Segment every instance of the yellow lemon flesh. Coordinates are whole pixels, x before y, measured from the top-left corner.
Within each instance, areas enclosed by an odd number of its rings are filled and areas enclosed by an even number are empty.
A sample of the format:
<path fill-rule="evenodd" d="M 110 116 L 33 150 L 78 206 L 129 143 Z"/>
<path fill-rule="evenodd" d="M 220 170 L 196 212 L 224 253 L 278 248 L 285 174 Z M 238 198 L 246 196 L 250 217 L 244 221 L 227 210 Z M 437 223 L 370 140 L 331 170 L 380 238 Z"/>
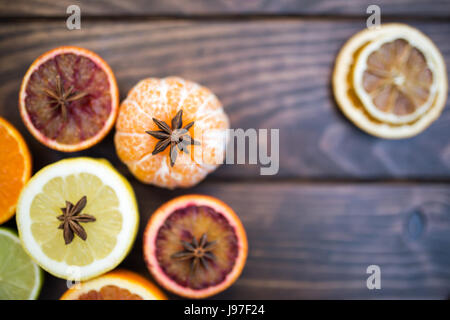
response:
<path fill-rule="evenodd" d="M 76 158 L 60 161 L 44 168 L 35 175 L 26 186 L 19 199 L 17 214 L 17 220 L 20 236 L 25 248 L 36 261 L 46 270 L 56 276 L 67 279 L 86 280 L 111 270 L 121 262 L 131 248 L 136 235 L 138 224 L 138 211 L 134 193 L 130 185 L 108 162 L 85 158 Z M 64 238 L 64 228 L 60 227 L 62 222 L 57 217 L 62 215 L 62 208 L 66 207 L 68 202 L 75 204 L 83 197 L 87 197 L 86 205 L 80 214 L 88 214 L 94 217 L 96 221 L 79 223 L 85 231 L 87 236 L 85 241 L 75 233 L 72 241 L 66 245 Z"/>

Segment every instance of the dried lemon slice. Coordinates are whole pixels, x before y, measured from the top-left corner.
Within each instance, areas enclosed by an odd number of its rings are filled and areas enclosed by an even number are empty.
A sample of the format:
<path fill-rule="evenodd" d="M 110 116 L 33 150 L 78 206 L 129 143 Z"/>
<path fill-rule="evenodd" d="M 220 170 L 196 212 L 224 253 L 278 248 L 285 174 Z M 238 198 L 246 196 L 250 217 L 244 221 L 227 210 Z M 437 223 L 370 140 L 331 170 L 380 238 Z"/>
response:
<path fill-rule="evenodd" d="M 333 90 L 338 104 L 346 116 L 364 131 L 379 137 L 395 139 L 410 137 L 419 133 L 437 119 L 445 105 L 447 94 L 447 79 L 445 63 L 439 51 L 430 39 L 419 31 L 409 26 L 401 24 L 387 24 L 377 29 L 364 30 L 353 36 L 343 47 L 337 58 L 333 78 Z"/>

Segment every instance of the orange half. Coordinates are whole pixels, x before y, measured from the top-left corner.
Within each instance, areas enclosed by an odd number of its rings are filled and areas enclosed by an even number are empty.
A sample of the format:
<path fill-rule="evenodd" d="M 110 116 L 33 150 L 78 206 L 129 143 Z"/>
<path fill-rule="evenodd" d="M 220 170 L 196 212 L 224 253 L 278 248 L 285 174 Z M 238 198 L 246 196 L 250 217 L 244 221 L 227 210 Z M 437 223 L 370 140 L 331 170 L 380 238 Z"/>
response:
<path fill-rule="evenodd" d="M 0 154 L 0 224 L 4 223 L 14 215 L 18 198 L 23 187 L 29 179 L 31 175 L 32 167 L 31 155 L 25 141 L 19 132 L 14 127 L 14 126 L 4 119 L 0 117 L 0 147 L 2 151 Z"/>
<path fill-rule="evenodd" d="M 116 270 L 99 277 L 76 285 L 72 288 L 66 291 L 59 300 L 167 300 L 166 296 L 152 283 L 145 278 L 136 273 L 125 270 Z"/>

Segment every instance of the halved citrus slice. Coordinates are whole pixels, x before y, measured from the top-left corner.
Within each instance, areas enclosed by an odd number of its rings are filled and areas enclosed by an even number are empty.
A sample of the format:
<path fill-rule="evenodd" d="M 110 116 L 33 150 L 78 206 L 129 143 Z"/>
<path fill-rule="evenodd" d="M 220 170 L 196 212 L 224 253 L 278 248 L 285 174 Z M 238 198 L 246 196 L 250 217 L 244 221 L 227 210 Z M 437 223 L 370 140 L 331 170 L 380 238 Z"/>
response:
<path fill-rule="evenodd" d="M 429 39 L 412 28 L 401 28 L 395 33 L 382 35 L 363 48 L 356 61 L 353 77 L 353 84 L 357 94 L 369 113 L 379 120 L 392 123 L 407 123 L 415 120 L 429 110 L 434 101 L 438 87 L 438 70 L 441 57 Z"/>
<path fill-rule="evenodd" d="M 248 248 L 246 233 L 240 220 L 231 208 L 221 201 L 212 197 L 200 195 L 189 195 L 176 198 L 161 206 L 152 216 L 146 228 L 144 236 L 144 256 L 147 262 L 147 266 L 154 277 L 163 287 L 179 295 L 191 298 L 202 298 L 214 295 L 228 288 L 239 276 L 245 264 Z"/>
<path fill-rule="evenodd" d="M 4 119 L 0 117 L 0 147 L 2 151 L 0 154 L 0 225 L 8 220 L 14 215 L 18 198 L 23 187 L 29 179 L 31 175 L 32 166 L 31 155 L 25 141 L 19 132 L 15 129 L 13 125 L 8 122 Z"/>
<path fill-rule="evenodd" d="M 32 300 L 38 297 L 43 281 L 43 277 L 41 269 L 31 259 L 23 249 L 18 236 L 12 231 L 6 228 L 0 228 L 0 300 Z"/>
<path fill-rule="evenodd" d="M 28 129 L 40 142 L 49 147 L 60 151 L 71 152 L 86 149 L 101 141 L 113 127 L 118 112 L 119 94 L 115 77 L 111 69 L 105 61 L 95 53 L 86 49 L 72 46 L 62 46 L 54 49 L 42 55 L 32 63 L 22 81 L 19 98 L 19 105 L 22 118 Z"/>
<path fill-rule="evenodd" d="M 72 288 L 66 291 L 60 299 L 63 300 L 165 300 L 167 299 L 160 289 L 148 280 L 136 273 L 125 270 L 115 270 L 99 277 L 76 285 Z"/>
<path fill-rule="evenodd" d="M 428 37 L 416 29 L 404 24 L 386 24 L 378 28 L 361 31 L 348 40 L 338 55 L 333 76 L 333 89 L 338 105 L 347 117 L 359 127 L 369 133 L 379 137 L 395 139 L 410 137 L 419 133 L 437 119 L 445 106 L 447 95 L 447 77 L 445 63 L 438 49 Z"/>
<path fill-rule="evenodd" d="M 58 277 L 77 280 L 86 280 L 104 273 L 116 267 L 125 257 L 133 245 L 138 226 L 138 209 L 133 189 L 126 179 L 122 176 L 105 160 L 98 160 L 87 158 L 74 158 L 59 161 L 40 170 L 23 189 L 18 202 L 16 218 L 20 237 L 25 249 L 43 269 Z"/>

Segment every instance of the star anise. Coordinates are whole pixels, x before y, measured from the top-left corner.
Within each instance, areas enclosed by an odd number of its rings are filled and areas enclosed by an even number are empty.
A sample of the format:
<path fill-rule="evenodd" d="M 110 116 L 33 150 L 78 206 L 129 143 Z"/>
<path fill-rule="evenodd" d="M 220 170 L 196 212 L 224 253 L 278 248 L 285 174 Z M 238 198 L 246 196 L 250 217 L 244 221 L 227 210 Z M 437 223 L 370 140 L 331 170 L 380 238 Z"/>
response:
<path fill-rule="evenodd" d="M 50 104 L 54 105 L 50 108 L 53 110 L 57 110 L 60 109 L 62 116 L 65 122 L 67 119 L 67 112 L 68 114 L 67 107 L 68 103 L 78 100 L 86 96 L 86 92 L 75 92 L 73 86 L 70 86 L 66 92 L 63 85 L 62 85 L 60 76 L 56 76 L 56 87 L 52 90 L 45 87 L 44 91 L 50 99 Z"/>
<path fill-rule="evenodd" d="M 215 260 L 215 255 L 211 252 L 214 248 L 216 244 L 216 241 L 207 242 L 207 235 L 203 234 L 198 242 L 194 235 L 191 243 L 187 242 L 183 240 L 181 242 L 184 248 L 184 250 L 176 253 L 171 256 L 172 259 L 179 260 L 192 260 L 190 267 L 191 274 L 195 273 L 196 270 L 199 264 L 208 270 L 209 265 L 208 260 Z"/>
<path fill-rule="evenodd" d="M 70 201 L 66 201 L 66 207 L 61 209 L 63 214 L 57 217 L 58 221 L 62 221 L 58 228 L 59 229 L 63 229 L 63 234 L 64 240 L 66 245 L 71 243 L 74 237 L 74 234 L 78 235 L 82 240 L 87 240 L 87 234 L 83 227 L 82 227 L 80 223 L 94 222 L 97 219 L 91 215 L 87 214 L 80 214 L 85 207 L 87 202 L 87 197 L 83 196 L 74 206 Z"/>
<path fill-rule="evenodd" d="M 154 155 L 159 153 L 163 151 L 170 145 L 170 163 L 173 168 L 179 151 L 189 153 L 187 146 L 190 145 L 200 145 L 200 143 L 194 140 L 189 134 L 188 130 L 194 125 L 194 120 L 182 128 L 182 115 L 184 111 L 180 110 L 171 121 L 172 129 L 166 122 L 153 118 L 153 120 L 157 126 L 162 130 L 158 131 L 145 131 L 150 135 L 160 140 L 156 145 L 152 153 Z"/>

